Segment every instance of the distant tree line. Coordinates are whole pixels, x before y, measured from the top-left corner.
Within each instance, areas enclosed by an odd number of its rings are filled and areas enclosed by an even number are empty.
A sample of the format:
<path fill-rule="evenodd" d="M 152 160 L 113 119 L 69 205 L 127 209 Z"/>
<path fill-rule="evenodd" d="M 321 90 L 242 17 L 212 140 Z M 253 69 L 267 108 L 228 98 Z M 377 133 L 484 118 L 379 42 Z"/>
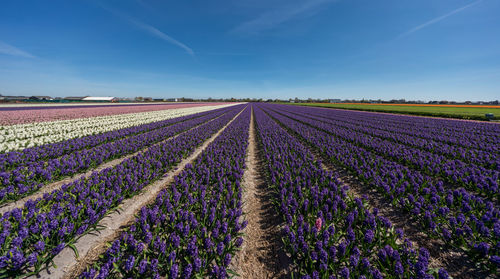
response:
<path fill-rule="evenodd" d="M 340 99 L 336 98 L 320 99 L 315 99 L 311 98 L 305 99 L 294 98 L 284 99 L 243 98 L 214 98 L 210 97 L 206 98 L 189 98 L 185 97 L 175 98 L 162 98 L 144 97 L 141 96 L 133 98 L 123 98 L 107 97 L 117 102 L 262 102 L 285 103 L 363 103 L 382 104 L 386 103 L 401 104 L 460 104 L 483 105 L 499 105 L 499 100 L 489 101 L 470 101 L 460 102 L 444 100 L 435 100 L 429 101 L 398 99 L 385 100 L 377 99 Z M 67 102 L 86 101 L 84 100 L 90 96 L 72 97 L 59 97 L 53 98 L 49 96 L 2 96 L 0 93 L 0 102 Z"/>

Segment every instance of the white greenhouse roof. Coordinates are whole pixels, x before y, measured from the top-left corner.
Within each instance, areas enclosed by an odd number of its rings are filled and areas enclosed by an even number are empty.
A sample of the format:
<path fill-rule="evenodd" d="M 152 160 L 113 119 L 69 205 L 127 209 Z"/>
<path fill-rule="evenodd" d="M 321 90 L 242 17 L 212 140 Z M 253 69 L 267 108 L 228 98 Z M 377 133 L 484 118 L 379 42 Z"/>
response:
<path fill-rule="evenodd" d="M 115 97 L 86 97 L 81 100 L 83 101 L 111 101 L 117 98 Z"/>

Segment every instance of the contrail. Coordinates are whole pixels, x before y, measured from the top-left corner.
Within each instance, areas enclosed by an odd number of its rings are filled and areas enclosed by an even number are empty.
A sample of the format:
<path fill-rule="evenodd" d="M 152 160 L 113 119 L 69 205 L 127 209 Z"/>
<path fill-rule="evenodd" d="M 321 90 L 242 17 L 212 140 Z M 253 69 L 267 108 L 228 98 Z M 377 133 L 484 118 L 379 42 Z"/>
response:
<path fill-rule="evenodd" d="M 138 20 L 128 15 L 122 13 L 116 10 L 106 6 L 101 3 L 100 2 L 100 6 L 104 9 L 126 20 L 130 23 L 148 33 L 169 43 L 179 47 L 183 49 L 190 55 L 194 57 L 195 55 L 194 51 L 190 47 L 166 34 L 153 26 Z"/>
<path fill-rule="evenodd" d="M 155 27 L 132 18 L 128 18 L 127 20 L 132 23 L 139 28 L 151 34 L 152 35 L 179 47 L 183 49 L 189 54 L 193 57 L 195 55 L 193 50 L 189 47 L 183 43 L 175 39 L 164 33 Z"/>
<path fill-rule="evenodd" d="M 407 36 L 419 30 L 436 23 L 448 17 L 460 12 L 477 4 L 483 1 L 484 0 L 478 0 L 469 4 L 454 10 L 444 15 L 435 18 L 415 27 L 403 33 L 399 36 L 399 38 Z"/>

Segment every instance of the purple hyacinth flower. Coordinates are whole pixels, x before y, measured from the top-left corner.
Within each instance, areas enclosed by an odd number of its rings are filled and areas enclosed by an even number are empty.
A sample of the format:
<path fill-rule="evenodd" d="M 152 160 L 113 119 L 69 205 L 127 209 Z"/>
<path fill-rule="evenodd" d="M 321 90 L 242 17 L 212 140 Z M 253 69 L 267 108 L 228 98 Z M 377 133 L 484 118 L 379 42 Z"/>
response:
<path fill-rule="evenodd" d="M 177 264 L 173 264 L 170 270 L 170 278 L 177 278 L 178 274 L 178 266 Z"/>
<path fill-rule="evenodd" d="M 191 264 L 187 264 L 183 271 L 182 276 L 184 278 L 190 278 L 192 273 L 193 269 Z"/>
<path fill-rule="evenodd" d="M 6 256 L 0 256 L 0 269 L 3 269 L 7 267 L 9 263 L 9 258 Z"/>
<path fill-rule="evenodd" d="M 402 262 L 397 261 L 399 262 L 396 262 L 395 267 L 395 273 L 401 276 L 402 276 L 404 272 L 404 268 L 401 263 Z"/>
<path fill-rule="evenodd" d="M 176 253 L 177 252 L 173 251 L 169 254 L 168 258 L 168 262 L 171 263 L 173 263 L 175 261 L 176 257 Z"/>
<path fill-rule="evenodd" d="M 350 263 L 352 267 L 356 267 L 358 265 L 359 261 L 359 257 L 356 255 L 351 255 L 350 258 Z"/>
<path fill-rule="evenodd" d="M 239 237 L 238 237 L 235 242 L 235 246 L 238 247 L 240 247 L 241 246 L 243 242 L 243 238 Z"/>
<path fill-rule="evenodd" d="M 343 278 L 347 278 L 345 279 L 349 278 L 350 272 L 349 268 L 345 267 L 339 272 L 339 275 Z"/>
<path fill-rule="evenodd" d="M 481 243 L 474 245 L 474 247 L 479 254 L 483 256 L 486 256 L 488 254 L 490 247 L 487 243 L 483 242 L 479 242 Z"/>
<path fill-rule="evenodd" d="M 146 272 L 147 270 L 148 265 L 148 261 L 144 259 L 145 260 L 140 261 L 139 266 L 139 274 L 142 274 Z"/>
<path fill-rule="evenodd" d="M 45 248 L 45 242 L 41 240 L 34 244 L 35 249 L 39 252 L 43 252 Z"/>
<path fill-rule="evenodd" d="M 34 266 L 36 264 L 37 260 L 38 253 L 34 252 L 32 253 L 28 256 L 27 261 L 29 266 Z"/>
<path fill-rule="evenodd" d="M 449 277 L 449 276 L 446 270 L 442 268 L 440 268 L 438 272 L 438 275 L 439 279 L 448 279 Z"/>
<path fill-rule="evenodd" d="M 201 259 L 199 258 L 195 258 L 193 265 L 193 267 L 196 273 L 197 272 L 200 270 L 202 263 Z"/>
<path fill-rule="evenodd" d="M 224 266 L 227 266 L 225 267 L 229 266 L 230 262 L 231 264 L 231 254 L 226 254 L 225 258 L 224 259 Z"/>
<path fill-rule="evenodd" d="M 224 249 L 224 244 L 223 242 L 219 242 L 217 246 L 217 254 L 221 255 L 223 253 Z"/>
<path fill-rule="evenodd" d="M 490 257 L 490 261 L 498 267 L 500 267 L 500 256 L 498 256 L 494 255 Z"/>
<path fill-rule="evenodd" d="M 366 231 L 364 240 L 368 243 L 372 243 L 372 242 L 374 238 L 374 234 L 373 230 L 370 229 Z"/>
<path fill-rule="evenodd" d="M 51 253 L 52 255 L 56 255 L 64 249 L 65 245 L 64 241 L 63 243 L 61 243 L 58 245 L 53 249 L 52 249 Z"/>
<path fill-rule="evenodd" d="M 125 264 L 124 268 L 126 271 L 130 271 L 133 267 L 135 262 L 135 257 L 132 255 L 130 255 L 126 261 Z"/>

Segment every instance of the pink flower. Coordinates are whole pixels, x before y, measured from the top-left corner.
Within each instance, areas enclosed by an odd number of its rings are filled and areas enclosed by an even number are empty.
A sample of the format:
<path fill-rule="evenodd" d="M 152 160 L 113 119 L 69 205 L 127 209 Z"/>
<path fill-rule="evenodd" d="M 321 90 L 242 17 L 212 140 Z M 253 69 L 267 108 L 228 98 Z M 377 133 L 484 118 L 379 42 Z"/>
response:
<path fill-rule="evenodd" d="M 316 229 L 319 231 L 321 228 L 322 224 L 322 220 L 321 218 L 317 218 L 315 224 Z"/>

